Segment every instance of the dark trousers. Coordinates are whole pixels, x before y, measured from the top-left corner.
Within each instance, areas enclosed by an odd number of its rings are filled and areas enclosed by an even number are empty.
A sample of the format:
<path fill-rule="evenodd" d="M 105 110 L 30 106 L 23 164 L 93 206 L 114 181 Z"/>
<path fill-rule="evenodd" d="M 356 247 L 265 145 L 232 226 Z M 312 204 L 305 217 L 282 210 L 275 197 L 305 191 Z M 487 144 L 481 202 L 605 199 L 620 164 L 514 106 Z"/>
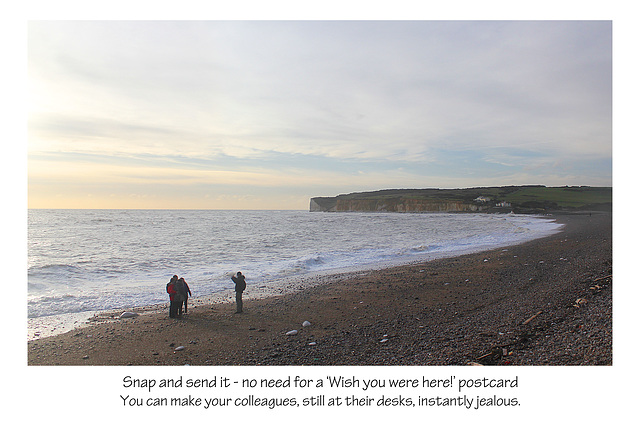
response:
<path fill-rule="evenodd" d="M 184 313 L 187 313 L 187 304 L 188 298 L 185 298 L 184 303 Z"/>
<path fill-rule="evenodd" d="M 181 300 L 179 301 L 177 301 L 177 315 L 178 317 L 182 316 L 183 312 L 183 301 Z"/>
<path fill-rule="evenodd" d="M 178 308 L 179 304 L 181 307 L 182 303 L 183 302 L 175 301 L 170 301 L 170 307 L 169 314 L 170 318 L 176 318 L 178 315 Z"/>
<path fill-rule="evenodd" d="M 238 313 L 242 313 L 243 309 L 242 294 L 244 293 L 241 291 L 236 291 L 236 308 L 237 308 L 236 312 Z"/>

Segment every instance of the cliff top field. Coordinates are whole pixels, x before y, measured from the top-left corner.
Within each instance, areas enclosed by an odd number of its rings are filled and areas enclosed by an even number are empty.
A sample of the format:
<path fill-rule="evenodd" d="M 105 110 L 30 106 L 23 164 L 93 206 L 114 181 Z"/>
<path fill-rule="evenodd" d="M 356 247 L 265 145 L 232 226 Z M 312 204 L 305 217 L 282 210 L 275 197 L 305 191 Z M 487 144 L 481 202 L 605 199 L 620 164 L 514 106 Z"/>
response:
<path fill-rule="evenodd" d="M 321 211 L 330 211 L 341 210 L 335 206 L 339 203 L 363 201 L 372 202 L 387 202 L 458 203 L 473 206 L 472 210 L 487 211 L 497 208 L 505 209 L 516 212 L 537 212 L 567 210 L 611 210 L 612 198 L 612 187 L 573 186 L 553 187 L 548 187 L 540 185 L 527 185 L 525 186 L 479 187 L 460 189 L 439 189 L 435 188 L 421 189 L 394 189 L 344 194 L 333 197 L 316 197 L 311 199 L 312 210 Z"/>

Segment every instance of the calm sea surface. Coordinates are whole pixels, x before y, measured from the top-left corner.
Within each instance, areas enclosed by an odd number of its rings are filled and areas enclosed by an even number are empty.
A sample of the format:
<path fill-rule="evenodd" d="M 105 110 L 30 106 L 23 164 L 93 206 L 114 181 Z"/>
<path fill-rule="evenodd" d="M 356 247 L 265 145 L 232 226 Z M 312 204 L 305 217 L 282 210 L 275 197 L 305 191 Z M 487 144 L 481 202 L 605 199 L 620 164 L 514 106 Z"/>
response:
<path fill-rule="evenodd" d="M 291 277 L 301 277 L 327 271 L 349 271 L 373 265 L 386 266 L 501 247 L 545 236 L 557 231 L 562 226 L 547 219 L 532 216 L 469 214 L 315 213 L 305 211 L 50 210 L 28 210 L 28 318 L 34 318 L 113 309 L 123 309 L 160 303 L 167 300 L 165 285 L 174 273 L 186 278 L 195 296 L 203 296 L 232 288 L 230 275 L 240 270 L 245 274 L 250 288 Z"/>

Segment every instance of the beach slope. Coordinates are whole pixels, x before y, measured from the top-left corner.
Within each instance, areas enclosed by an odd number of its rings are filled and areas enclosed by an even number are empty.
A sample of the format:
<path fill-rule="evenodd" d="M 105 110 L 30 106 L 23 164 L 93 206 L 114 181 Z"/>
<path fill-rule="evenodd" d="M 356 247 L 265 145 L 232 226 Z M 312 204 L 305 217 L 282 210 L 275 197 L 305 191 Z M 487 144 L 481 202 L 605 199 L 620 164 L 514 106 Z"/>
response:
<path fill-rule="evenodd" d="M 521 245 L 468 255 L 336 278 L 331 282 L 276 297 L 245 301 L 245 313 L 235 314 L 234 303 L 195 305 L 182 320 L 169 319 L 168 311 L 143 313 L 138 317 L 91 325 L 56 336 L 28 341 L 28 365 L 461 365 L 612 365 L 612 213 L 554 215 L 565 227 L 560 233 Z"/>

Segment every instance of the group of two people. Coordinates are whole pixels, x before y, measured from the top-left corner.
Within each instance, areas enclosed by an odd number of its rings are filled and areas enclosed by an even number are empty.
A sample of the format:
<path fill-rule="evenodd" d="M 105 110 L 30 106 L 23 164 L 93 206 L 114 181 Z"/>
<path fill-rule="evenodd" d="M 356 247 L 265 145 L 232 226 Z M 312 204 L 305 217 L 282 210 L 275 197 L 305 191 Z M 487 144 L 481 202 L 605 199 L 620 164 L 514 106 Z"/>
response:
<path fill-rule="evenodd" d="M 176 275 L 174 275 L 166 286 L 166 290 L 170 297 L 170 305 L 169 318 L 181 318 L 184 310 L 185 315 L 187 312 L 187 306 L 188 296 L 192 295 L 189 287 L 184 278 L 180 278 Z"/>
<path fill-rule="evenodd" d="M 184 306 L 184 313 L 187 314 L 187 304 L 188 296 L 192 295 L 189 287 L 184 278 L 178 278 L 178 276 L 174 275 L 166 286 L 166 290 L 170 297 L 170 305 L 169 318 L 180 318 L 182 315 L 182 310 Z M 241 272 L 237 272 L 237 274 L 231 277 L 232 281 L 235 283 L 236 301 L 236 313 L 243 313 L 243 308 L 242 295 L 246 287 L 245 277 Z"/>

